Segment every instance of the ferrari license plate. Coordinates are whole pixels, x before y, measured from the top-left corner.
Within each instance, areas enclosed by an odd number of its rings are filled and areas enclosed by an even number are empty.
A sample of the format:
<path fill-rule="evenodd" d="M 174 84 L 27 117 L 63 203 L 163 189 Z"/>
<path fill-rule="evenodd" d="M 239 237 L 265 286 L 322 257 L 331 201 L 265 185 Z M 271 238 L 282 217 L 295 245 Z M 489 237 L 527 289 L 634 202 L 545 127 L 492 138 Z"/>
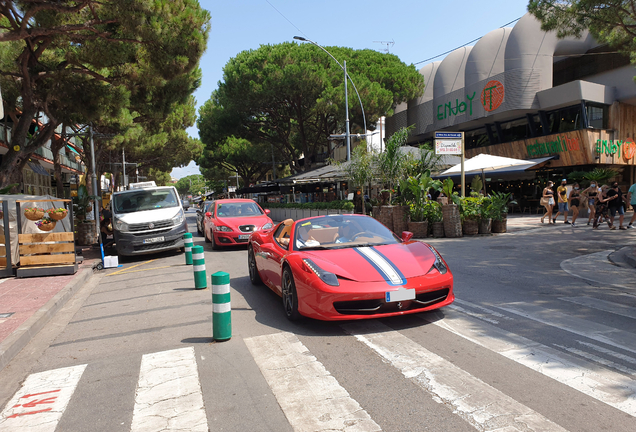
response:
<path fill-rule="evenodd" d="M 415 299 L 416 297 L 415 289 L 410 289 L 400 288 L 396 291 L 390 291 L 385 293 L 386 302 L 395 302 Z"/>
<path fill-rule="evenodd" d="M 164 236 L 159 237 L 149 238 L 143 240 L 143 243 L 146 244 L 162 242 L 164 241 Z"/>
<path fill-rule="evenodd" d="M 248 239 L 250 238 L 250 234 L 242 234 L 241 236 L 240 234 L 238 238 L 241 240 Z"/>

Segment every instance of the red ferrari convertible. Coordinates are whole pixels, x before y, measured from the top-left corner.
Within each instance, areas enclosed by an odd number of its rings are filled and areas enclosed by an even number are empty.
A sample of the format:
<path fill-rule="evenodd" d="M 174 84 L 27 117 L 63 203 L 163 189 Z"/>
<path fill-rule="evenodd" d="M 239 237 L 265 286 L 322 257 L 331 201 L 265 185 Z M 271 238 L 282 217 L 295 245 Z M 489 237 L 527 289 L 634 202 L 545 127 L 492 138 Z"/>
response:
<path fill-rule="evenodd" d="M 203 232 L 206 242 L 212 242 L 212 248 L 217 249 L 221 246 L 228 246 L 240 244 L 247 244 L 252 233 L 261 230 L 269 230 L 273 227 L 273 223 L 268 215 L 270 211 L 264 210 L 256 203 L 252 200 L 248 199 L 225 199 L 221 200 L 217 200 L 210 204 L 207 211 L 204 216 L 203 225 Z"/>
<path fill-rule="evenodd" d="M 432 310 L 451 304 L 454 299 L 452 274 L 445 261 L 433 247 L 419 241 L 411 241 L 412 233 L 404 232 L 401 239 L 372 217 L 358 215 L 329 215 L 294 221 L 288 218 L 269 231 L 255 232 L 250 238 L 248 250 L 248 263 L 250 279 L 253 284 L 264 283 L 282 297 L 285 313 L 291 321 L 303 316 L 324 320 L 345 320 L 392 316 Z"/>

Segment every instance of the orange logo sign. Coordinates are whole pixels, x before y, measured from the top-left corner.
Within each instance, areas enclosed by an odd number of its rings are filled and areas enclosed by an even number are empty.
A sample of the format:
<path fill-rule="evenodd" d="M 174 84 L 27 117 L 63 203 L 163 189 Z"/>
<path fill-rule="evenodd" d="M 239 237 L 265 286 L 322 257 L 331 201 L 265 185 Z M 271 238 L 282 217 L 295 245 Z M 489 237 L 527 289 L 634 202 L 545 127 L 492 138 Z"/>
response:
<path fill-rule="evenodd" d="M 623 157 L 627 160 L 629 160 L 633 158 L 636 154 L 636 143 L 632 140 L 623 142 Z"/>
<path fill-rule="evenodd" d="M 502 83 L 495 80 L 490 80 L 486 85 L 481 93 L 481 102 L 485 110 L 490 112 L 495 110 L 500 107 L 503 102 L 504 98 L 504 87 Z"/>

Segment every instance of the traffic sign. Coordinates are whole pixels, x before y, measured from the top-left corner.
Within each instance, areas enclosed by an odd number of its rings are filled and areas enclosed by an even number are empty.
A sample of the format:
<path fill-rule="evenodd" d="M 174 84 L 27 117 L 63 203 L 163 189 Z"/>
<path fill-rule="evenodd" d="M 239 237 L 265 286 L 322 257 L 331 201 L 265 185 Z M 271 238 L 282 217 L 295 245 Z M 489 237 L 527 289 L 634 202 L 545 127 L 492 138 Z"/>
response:
<path fill-rule="evenodd" d="M 461 133 L 463 132 L 435 132 L 435 139 L 461 139 L 463 134 Z"/>

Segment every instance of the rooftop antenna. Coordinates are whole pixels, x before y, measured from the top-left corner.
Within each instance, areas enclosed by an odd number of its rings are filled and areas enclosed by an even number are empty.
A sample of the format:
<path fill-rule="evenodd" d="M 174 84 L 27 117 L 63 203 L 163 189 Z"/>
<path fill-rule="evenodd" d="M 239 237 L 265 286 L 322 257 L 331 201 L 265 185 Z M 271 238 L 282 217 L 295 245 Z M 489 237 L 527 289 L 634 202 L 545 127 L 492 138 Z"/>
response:
<path fill-rule="evenodd" d="M 372 41 L 375 43 L 379 43 L 386 46 L 387 47 L 381 50 L 387 53 L 390 53 L 390 48 L 388 47 L 395 45 L 395 44 L 394 40 L 390 41 Z"/>

